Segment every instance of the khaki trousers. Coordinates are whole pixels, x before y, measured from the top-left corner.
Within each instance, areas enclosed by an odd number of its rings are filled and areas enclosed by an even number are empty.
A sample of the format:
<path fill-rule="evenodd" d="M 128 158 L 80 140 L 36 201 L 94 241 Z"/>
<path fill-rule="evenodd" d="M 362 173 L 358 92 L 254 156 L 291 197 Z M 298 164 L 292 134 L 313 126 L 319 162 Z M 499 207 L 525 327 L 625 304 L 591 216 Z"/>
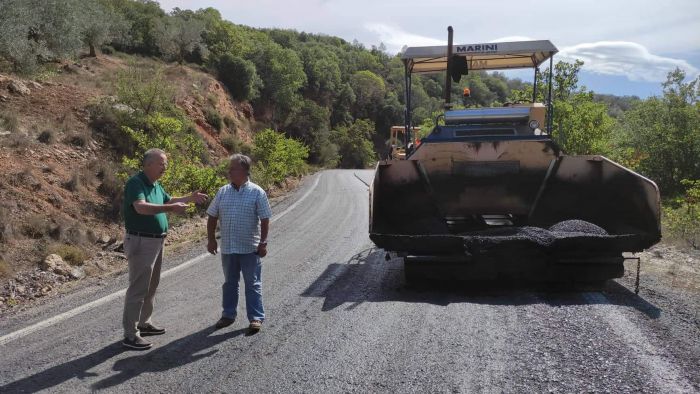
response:
<path fill-rule="evenodd" d="M 129 286 L 126 293 L 123 317 L 124 336 L 133 339 L 139 332 L 136 325 L 143 325 L 150 323 L 154 305 L 155 294 L 159 283 L 163 256 L 164 238 L 150 238 L 126 234 L 124 240 L 124 248 L 128 262 L 129 274 Z"/>

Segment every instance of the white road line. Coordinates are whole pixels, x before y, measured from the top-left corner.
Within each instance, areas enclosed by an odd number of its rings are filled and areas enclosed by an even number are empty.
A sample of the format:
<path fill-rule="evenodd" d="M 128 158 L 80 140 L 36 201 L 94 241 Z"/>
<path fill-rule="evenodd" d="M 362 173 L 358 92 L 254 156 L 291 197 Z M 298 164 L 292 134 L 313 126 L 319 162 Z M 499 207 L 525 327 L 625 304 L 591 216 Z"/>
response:
<path fill-rule="evenodd" d="M 9 342 L 50 326 L 113 300 L 124 296 L 126 292 L 125 288 L 98 299 L 37 323 L 19 330 L 0 336 L 0 346 Z M 297 201 L 282 212 L 272 217 L 270 221 L 272 223 L 278 220 L 295 208 L 303 201 L 314 191 L 318 184 L 322 174 L 319 174 L 311 188 Z M 182 270 L 198 262 L 211 255 L 208 253 L 204 253 L 179 265 L 165 271 L 161 274 L 161 278 L 164 278 Z"/>
<path fill-rule="evenodd" d="M 273 223 L 278 220 L 283 216 L 285 215 L 297 206 L 305 199 L 306 199 L 311 192 L 316 188 L 322 175 L 323 174 L 319 174 L 311 188 L 297 201 L 282 212 L 278 214 L 273 216 L 269 222 Z"/>
<path fill-rule="evenodd" d="M 362 179 L 362 178 L 358 176 L 356 172 L 355 171 L 354 176 L 369 188 L 369 184 Z"/>

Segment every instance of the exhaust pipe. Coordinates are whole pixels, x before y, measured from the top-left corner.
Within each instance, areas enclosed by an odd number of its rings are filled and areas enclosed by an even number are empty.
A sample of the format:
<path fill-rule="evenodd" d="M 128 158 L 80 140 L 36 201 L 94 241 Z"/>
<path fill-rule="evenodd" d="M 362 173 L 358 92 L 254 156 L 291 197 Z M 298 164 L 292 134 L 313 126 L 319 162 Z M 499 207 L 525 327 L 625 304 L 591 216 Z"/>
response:
<path fill-rule="evenodd" d="M 446 110 L 451 109 L 451 74 L 449 69 L 450 59 L 452 58 L 453 50 L 453 30 L 452 26 L 448 26 L 448 37 L 447 60 L 448 65 L 447 70 L 445 77 L 445 104 L 444 106 Z"/>

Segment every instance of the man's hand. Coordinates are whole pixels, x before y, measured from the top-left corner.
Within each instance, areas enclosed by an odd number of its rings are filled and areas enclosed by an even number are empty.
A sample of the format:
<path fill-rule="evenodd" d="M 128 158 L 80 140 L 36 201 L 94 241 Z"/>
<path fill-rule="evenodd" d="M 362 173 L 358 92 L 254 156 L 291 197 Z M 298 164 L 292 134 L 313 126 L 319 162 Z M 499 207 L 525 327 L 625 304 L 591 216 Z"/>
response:
<path fill-rule="evenodd" d="M 189 197 L 189 201 L 197 204 L 201 204 L 207 201 L 208 197 L 207 195 L 198 191 L 194 191 Z"/>
<path fill-rule="evenodd" d="M 257 248 L 257 253 L 260 258 L 265 257 L 267 253 L 266 246 L 266 244 L 259 244 Z"/>
<path fill-rule="evenodd" d="M 207 248 L 208 252 L 214 255 L 216 255 L 218 246 L 217 242 L 215 239 L 211 240 L 211 238 L 208 242 Z"/>
<path fill-rule="evenodd" d="M 170 207 L 170 211 L 175 213 L 178 214 L 183 214 L 185 213 L 188 206 L 187 204 L 180 202 L 176 202 L 168 205 Z"/>

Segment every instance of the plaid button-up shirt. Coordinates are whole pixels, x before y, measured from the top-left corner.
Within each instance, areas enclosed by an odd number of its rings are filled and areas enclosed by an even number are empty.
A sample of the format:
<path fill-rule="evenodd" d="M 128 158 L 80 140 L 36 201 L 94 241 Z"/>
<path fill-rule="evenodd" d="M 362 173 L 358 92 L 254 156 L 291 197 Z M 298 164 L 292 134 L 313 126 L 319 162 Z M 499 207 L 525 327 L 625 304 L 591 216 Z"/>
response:
<path fill-rule="evenodd" d="M 248 180 L 236 190 L 230 183 L 219 189 L 207 210 L 207 215 L 219 218 L 221 237 L 220 248 L 222 254 L 246 254 L 255 252 L 260 241 L 260 220 L 271 218 L 272 212 L 266 194 L 262 188 Z"/>

